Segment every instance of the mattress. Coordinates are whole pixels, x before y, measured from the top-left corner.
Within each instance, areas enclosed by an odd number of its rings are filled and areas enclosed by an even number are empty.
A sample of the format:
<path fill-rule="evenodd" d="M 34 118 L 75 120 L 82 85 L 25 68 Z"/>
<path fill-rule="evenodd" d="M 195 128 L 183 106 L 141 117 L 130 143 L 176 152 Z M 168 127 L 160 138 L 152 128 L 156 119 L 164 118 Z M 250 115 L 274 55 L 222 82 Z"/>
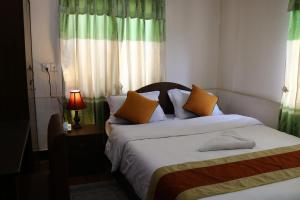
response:
<path fill-rule="evenodd" d="M 300 139 L 265 126 L 262 123 L 255 119 L 238 115 L 222 115 L 182 120 L 169 120 L 155 123 L 140 125 L 112 125 L 105 151 L 113 166 L 112 170 L 118 169 L 122 172 L 133 187 L 140 198 L 145 199 L 152 174 L 157 169 L 164 166 L 193 161 L 199 161 L 258 151 L 280 147 L 300 144 Z M 296 178 L 290 180 L 239 191 L 205 198 L 205 200 L 216 200 L 220 199 L 229 200 L 251 200 L 255 199 L 274 200 L 300 200 L 300 192 L 299 188 L 300 182 L 300 178 Z M 220 151 L 200 152 L 197 150 L 208 140 L 229 130 L 235 132 L 241 136 L 256 141 L 256 146 L 252 149 L 224 150 Z"/>
<path fill-rule="evenodd" d="M 113 124 L 109 122 L 109 121 L 108 119 L 105 123 L 105 130 L 108 137 L 110 136 L 108 135 L 110 135 L 112 131 L 112 127 L 122 126 L 122 124 Z M 164 121 L 175 120 L 183 120 L 174 116 L 176 115 L 172 114 L 166 114 L 165 117 L 166 115 L 166 120 Z M 156 123 L 158 122 L 153 122 Z"/>

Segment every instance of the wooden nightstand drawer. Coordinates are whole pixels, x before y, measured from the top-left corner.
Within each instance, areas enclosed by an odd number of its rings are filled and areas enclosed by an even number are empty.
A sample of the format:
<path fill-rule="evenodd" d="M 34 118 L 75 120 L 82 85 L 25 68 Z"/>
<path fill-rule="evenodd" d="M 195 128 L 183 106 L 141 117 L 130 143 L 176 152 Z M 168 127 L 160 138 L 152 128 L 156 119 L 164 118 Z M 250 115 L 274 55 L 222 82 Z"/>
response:
<path fill-rule="evenodd" d="M 83 126 L 82 129 L 73 131 L 67 134 L 67 143 L 69 175 L 70 177 L 77 176 L 89 175 L 91 174 L 107 172 L 106 168 L 105 170 L 107 160 L 104 154 L 105 145 L 107 138 L 104 130 L 94 126 Z"/>
<path fill-rule="evenodd" d="M 93 135 L 83 136 L 73 137 L 68 139 L 68 143 L 70 151 L 83 152 L 99 152 L 99 153 L 105 148 L 104 145 L 101 140 L 101 137 L 97 134 L 98 135 Z"/>

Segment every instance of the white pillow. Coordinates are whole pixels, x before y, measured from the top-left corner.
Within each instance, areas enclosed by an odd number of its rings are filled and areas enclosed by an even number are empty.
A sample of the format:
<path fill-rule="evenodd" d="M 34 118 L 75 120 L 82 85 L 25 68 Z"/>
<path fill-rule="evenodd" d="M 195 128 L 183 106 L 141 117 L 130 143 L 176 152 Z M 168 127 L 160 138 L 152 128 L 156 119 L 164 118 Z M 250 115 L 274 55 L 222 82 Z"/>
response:
<path fill-rule="evenodd" d="M 168 90 L 168 95 L 173 105 L 174 109 L 175 116 L 182 119 L 197 117 L 198 116 L 193 113 L 188 111 L 183 108 L 184 104 L 186 103 L 191 92 L 189 91 L 182 90 L 178 89 L 170 89 L 172 90 Z M 216 104 L 213 111 L 212 115 L 222 115 L 223 113 L 219 108 L 217 104 Z M 209 94 L 213 95 L 212 93 Z"/>
<path fill-rule="evenodd" d="M 107 97 L 107 101 L 109 105 L 110 109 L 110 118 L 107 120 L 111 123 L 118 124 L 130 124 L 130 122 L 126 120 L 119 118 L 115 117 L 114 115 L 121 107 L 124 103 L 127 97 L 126 95 L 121 95 L 123 96 L 111 96 Z M 159 121 L 166 120 L 166 117 L 160 105 L 158 105 L 156 109 L 153 113 L 151 117 L 149 122 L 154 122 Z M 140 94 L 145 97 L 152 100 L 158 101 L 160 99 L 158 99 L 160 92 L 158 91 L 152 91 L 154 92 L 140 93 Z"/>

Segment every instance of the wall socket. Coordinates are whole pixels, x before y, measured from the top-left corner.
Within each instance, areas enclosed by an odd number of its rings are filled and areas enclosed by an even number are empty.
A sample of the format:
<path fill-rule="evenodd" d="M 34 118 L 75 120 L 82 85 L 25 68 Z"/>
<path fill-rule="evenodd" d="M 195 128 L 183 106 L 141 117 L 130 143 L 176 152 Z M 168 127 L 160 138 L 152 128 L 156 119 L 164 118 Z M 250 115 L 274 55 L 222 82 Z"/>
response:
<path fill-rule="evenodd" d="M 59 71 L 57 70 L 57 66 L 55 64 L 51 64 L 50 71 L 55 72 Z"/>
<path fill-rule="evenodd" d="M 47 68 L 49 72 L 57 72 L 57 66 L 55 64 L 51 63 L 43 63 L 45 64 L 41 64 L 41 68 L 43 72 L 47 72 Z"/>

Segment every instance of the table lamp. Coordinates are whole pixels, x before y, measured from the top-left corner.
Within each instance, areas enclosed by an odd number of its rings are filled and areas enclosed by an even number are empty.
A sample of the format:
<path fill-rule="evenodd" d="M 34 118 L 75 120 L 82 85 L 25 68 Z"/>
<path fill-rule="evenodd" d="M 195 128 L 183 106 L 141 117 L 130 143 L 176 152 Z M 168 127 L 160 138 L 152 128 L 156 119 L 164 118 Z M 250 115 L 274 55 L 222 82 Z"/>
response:
<path fill-rule="evenodd" d="M 80 123 L 79 125 L 80 119 L 78 114 L 78 110 L 80 110 L 86 108 L 86 105 L 83 100 L 81 96 L 80 90 L 72 90 L 70 93 L 70 98 L 67 107 L 68 110 L 75 110 L 75 114 L 73 128 L 75 129 L 79 129 L 81 128 Z"/>

